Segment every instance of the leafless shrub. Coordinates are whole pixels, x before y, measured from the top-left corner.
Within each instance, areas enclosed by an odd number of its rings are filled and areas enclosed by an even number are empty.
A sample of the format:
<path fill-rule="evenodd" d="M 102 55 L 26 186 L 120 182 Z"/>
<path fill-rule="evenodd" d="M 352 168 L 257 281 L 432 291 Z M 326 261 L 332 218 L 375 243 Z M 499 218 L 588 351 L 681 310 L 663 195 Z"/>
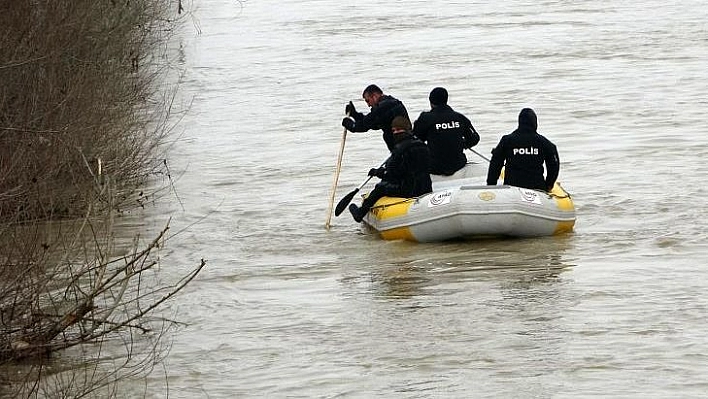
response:
<path fill-rule="evenodd" d="M 53 397 L 114 396 L 117 380 L 150 372 L 170 348 L 164 336 L 174 322 L 156 315 L 157 308 L 186 286 L 206 264 L 198 259 L 190 270 L 170 282 L 159 273 L 159 250 L 166 242 L 168 226 L 147 243 L 137 238 L 126 248 L 115 233 L 116 218 L 130 208 L 139 207 L 166 187 L 163 183 L 145 194 L 149 182 L 170 174 L 162 150 L 174 123 L 173 92 L 164 88 L 162 77 L 170 66 L 158 52 L 175 25 L 167 16 L 183 11 L 181 0 L 85 0 L 27 1 L 0 0 L 0 141 L 0 396 Z"/>
<path fill-rule="evenodd" d="M 155 269 L 159 267 L 159 251 L 167 237 L 168 227 L 164 228 L 155 239 L 140 248 L 137 239 L 124 256 L 112 256 L 110 247 L 114 242 L 111 222 L 87 217 L 78 225 L 55 227 L 66 232 L 58 232 L 51 228 L 38 229 L 36 223 L 31 231 L 15 229 L 13 234 L 3 236 L 3 244 L 36 239 L 48 248 L 44 256 L 22 264 L 14 264 L 5 258 L 0 278 L 4 282 L 0 288 L 0 365 L 13 365 L 14 377 L 5 381 L 16 395 L 30 396 L 42 393 L 49 397 L 80 397 L 91 392 L 115 389 L 115 383 L 123 378 L 143 375 L 161 360 L 168 346 L 162 339 L 173 322 L 153 314 L 158 307 L 182 289 L 199 273 L 206 263 L 203 259 L 185 275 L 170 282 L 163 281 Z M 79 353 L 67 353 L 66 349 L 76 347 Z M 66 359 L 72 360 L 67 369 L 62 369 Z M 61 353 L 62 359 L 58 360 L 55 353 Z"/>
<path fill-rule="evenodd" d="M 133 190 L 150 174 L 160 170 L 162 160 L 154 154 L 167 132 L 165 118 L 171 104 L 161 97 L 160 75 L 168 65 L 161 61 L 156 51 L 170 33 L 171 22 L 167 19 L 169 0 L 63 0 L 49 2 L 0 0 L 4 4 L 0 16 L 0 134 L 0 220 L 31 220 L 39 218 L 81 216 L 88 205 L 87 194 L 92 190 L 99 171 L 113 175 L 118 186 L 117 199 L 129 201 Z"/>

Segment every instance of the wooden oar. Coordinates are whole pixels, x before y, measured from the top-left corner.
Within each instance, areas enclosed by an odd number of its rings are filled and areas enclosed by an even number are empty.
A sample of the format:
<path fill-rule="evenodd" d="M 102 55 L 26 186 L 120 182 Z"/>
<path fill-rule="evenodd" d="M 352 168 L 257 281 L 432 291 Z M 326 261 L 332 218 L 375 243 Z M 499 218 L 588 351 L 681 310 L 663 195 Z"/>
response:
<path fill-rule="evenodd" d="M 354 197 L 360 190 L 362 188 L 370 181 L 373 176 L 369 176 L 361 185 L 341 199 L 337 205 L 335 211 L 335 216 L 339 216 L 344 210 Z M 388 159 L 382 163 L 379 167 L 383 167 L 386 163 Z"/>
<path fill-rule="evenodd" d="M 336 167 L 333 183 L 327 219 L 325 226 L 326 229 L 329 230 L 331 225 L 331 221 L 332 213 L 338 180 L 341 169 L 341 166 L 347 133 L 347 129 L 344 127 L 341 142 Z"/>
<path fill-rule="evenodd" d="M 369 176 L 361 185 L 341 199 L 337 205 L 335 211 L 335 216 L 339 216 L 344 210 L 354 197 L 360 190 L 366 184 L 371 180 L 372 176 Z"/>

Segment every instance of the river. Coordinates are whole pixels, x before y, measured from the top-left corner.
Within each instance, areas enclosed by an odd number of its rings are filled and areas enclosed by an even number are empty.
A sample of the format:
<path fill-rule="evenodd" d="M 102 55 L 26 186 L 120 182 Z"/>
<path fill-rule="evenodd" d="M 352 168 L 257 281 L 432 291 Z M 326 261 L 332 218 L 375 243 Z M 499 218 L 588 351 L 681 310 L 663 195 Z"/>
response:
<path fill-rule="evenodd" d="M 185 325 L 176 330 L 167 362 L 148 379 L 147 397 L 194 398 L 463 398 L 704 397 L 708 391 L 708 275 L 708 223 L 706 111 L 708 107 L 708 7 L 700 1 L 458 1 L 212 0 L 191 4 L 191 17 L 173 42 L 184 72 L 179 102 L 192 105 L 181 124 L 170 162 L 179 175 L 170 201 L 146 211 L 148 222 L 160 227 L 170 217 L 176 235 L 164 250 L 162 273 L 181 273 L 204 257 L 209 263 L 200 276 L 172 303 L 170 310 Z M 502 135 L 514 130 L 519 109 L 532 106 L 539 117 L 539 131 L 558 145 L 561 161 L 560 183 L 572 194 L 578 211 L 574 233 L 558 237 L 421 244 L 384 241 L 363 233 L 347 212 L 334 220 L 331 230 L 324 229 L 342 129 L 340 123 L 347 101 L 366 111 L 360 92 L 372 82 L 404 102 L 413 118 L 430 107 L 426 96 L 435 85 L 448 88 L 451 106 L 469 117 L 482 137 L 475 149 L 486 156 Z M 379 132 L 348 134 L 336 200 L 359 185 L 388 154 Z M 470 152 L 469 160 L 483 161 Z"/>

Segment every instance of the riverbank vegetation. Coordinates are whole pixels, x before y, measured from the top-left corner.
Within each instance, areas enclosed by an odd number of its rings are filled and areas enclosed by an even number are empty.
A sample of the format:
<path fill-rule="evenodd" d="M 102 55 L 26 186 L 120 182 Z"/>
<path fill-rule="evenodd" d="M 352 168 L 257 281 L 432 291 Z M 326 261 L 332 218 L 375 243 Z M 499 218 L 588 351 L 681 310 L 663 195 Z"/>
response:
<path fill-rule="evenodd" d="M 126 240 L 116 232 L 117 219 L 162 195 L 171 182 L 165 148 L 172 131 L 174 89 L 165 86 L 165 74 L 172 67 L 163 50 L 182 12 L 182 2 L 166 0 L 60 0 L 47 2 L 1 0 L 3 12 L 0 16 L 0 395 L 28 397 L 80 397 L 94 393 L 102 397 L 117 394 L 116 381 L 147 374 L 166 352 L 164 336 L 173 323 L 159 315 L 160 307 L 191 281 L 206 263 L 196 259 L 194 266 L 172 281 L 159 273 L 159 252 L 169 235 L 167 225 L 154 238 Z"/>

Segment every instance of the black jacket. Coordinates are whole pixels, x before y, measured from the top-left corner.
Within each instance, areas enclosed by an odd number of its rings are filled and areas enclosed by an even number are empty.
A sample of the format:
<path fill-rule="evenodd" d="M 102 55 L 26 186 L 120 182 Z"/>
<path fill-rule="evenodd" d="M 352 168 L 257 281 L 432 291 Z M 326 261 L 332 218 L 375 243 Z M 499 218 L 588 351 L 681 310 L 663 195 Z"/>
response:
<path fill-rule="evenodd" d="M 421 113 L 414 125 L 413 131 L 414 135 L 427 144 L 430 150 L 431 160 L 431 166 L 430 173 L 441 175 L 451 175 L 466 165 L 467 159 L 463 152 L 464 148 L 471 148 L 479 142 L 480 138 L 468 118 L 460 113 L 455 111 L 449 105 L 437 105 L 430 111 Z"/>
<path fill-rule="evenodd" d="M 351 131 L 356 132 L 365 132 L 371 130 L 383 130 L 383 138 L 389 150 L 393 151 L 395 144 L 392 132 L 391 125 L 394 118 L 398 116 L 403 116 L 410 120 L 406 109 L 402 102 L 391 96 L 387 95 L 383 95 L 377 104 L 371 108 L 370 113 L 365 114 L 358 112 L 350 116 L 354 117 L 355 123 Z"/>
<path fill-rule="evenodd" d="M 385 171 L 380 184 L 386 186 L 386 195 L 392 196 L 409 197 L 415 197 L 432 191 L 432 185 L 429 172 L 429 150 L 425 144 L 406 132 L 405 136 L 395 145 L 392 153 L 385 166 Z"/>
<path fill-rule="evenodd" d="M 492 152 L 487 179 L 487 185 L 495 185 L 501 172 L 502 167 L 505 166 L 504 184 L 533 189 L 551 191 L 559 173 L 559 158 L 556 146 L 542 135 L 538 134 L 533 126 L 521 126 L 511 133 L 503 136 Z M 544 161 L 546 168 L 546 176 L 544 180 Z"/>

